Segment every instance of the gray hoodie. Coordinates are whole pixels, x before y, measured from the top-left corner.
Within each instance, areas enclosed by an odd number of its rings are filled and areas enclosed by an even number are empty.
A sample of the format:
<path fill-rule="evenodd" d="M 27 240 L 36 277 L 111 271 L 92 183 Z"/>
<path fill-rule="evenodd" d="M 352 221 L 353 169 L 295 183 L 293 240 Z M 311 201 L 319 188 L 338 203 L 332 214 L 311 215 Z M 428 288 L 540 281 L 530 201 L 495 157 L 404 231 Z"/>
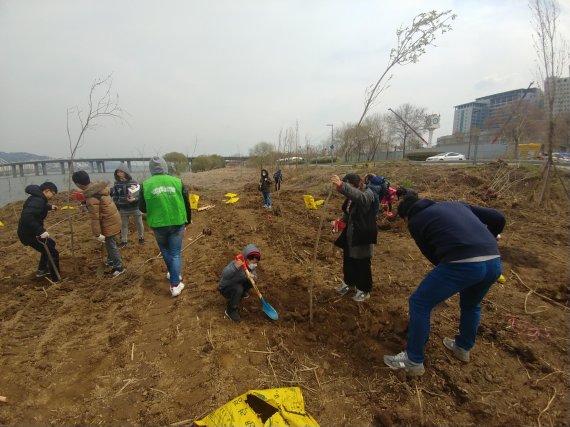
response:
<path fill-rule="evenodd" d="M 150 158 L 149 164 L 149 168 L 151 175 L 163 174 L 167 174 L 168 172 L 168 166 L 166 162 L 162 157 L 157 156 Z"/>
<path fill-rule="evenodd" d="M 219 286 L 220 292 L 227 288 L 240 284 L 247 284 L 249 280 L 246 275 L 243 267 L 237 268 L 236 267 L 233 259 L 228 265 L 223 269 Z M 246 259 L 250 254 L 255 253 L 260 254 L 259 250 L 256 246 L 252 244 L 248 244 L 241 253 Z M 256 282 L 258 277 L 256 270 L 250 272 Z"/>

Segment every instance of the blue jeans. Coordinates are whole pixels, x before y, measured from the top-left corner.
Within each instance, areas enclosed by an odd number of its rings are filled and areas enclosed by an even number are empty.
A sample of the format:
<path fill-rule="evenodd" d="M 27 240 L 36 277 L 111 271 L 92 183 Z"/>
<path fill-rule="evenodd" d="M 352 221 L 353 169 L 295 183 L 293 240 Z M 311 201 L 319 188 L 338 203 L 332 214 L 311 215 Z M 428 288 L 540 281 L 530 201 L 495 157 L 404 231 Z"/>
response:
<path fill-rule="evenodd" d="M 182 243 L 184 236 L 184 225 L 178 225 L 174 226 L 168 226 L 153 228 L 153 232 L 170 275 L 170 286 L 177 286 L 180 282 L 179 278 L 181 270 L 181 253 Z"/>
<path fill-rule="evenodd" d="M 469 351 L 474 345 L 481 316 L 481 302 L 491 286 L 495 283 L 502 271 L 500 257 L 488 261 L 468 263 L 446 263 L 437 265 L 422 281 L 416 290 L 409 299 L 409 325 L 406 351 L 410 360 L 421 364 L 424 359 L 424 348 L 429 338 L 430 330 L 430 317 L 432 309 L 438 304 L 456 293 L 460 293 L 460 317 L 459 334 L 455 336 L 455 341 L 458 346 Z"/>
<path fill-rule="evenodd" d="M 271 193 L 269 192 L 263 192 L 264 206 L 271 207 Z"/>
<path fill-rule="evenodd" d="M 107 253 L 107 261 L 111 264 L 114 269 L 121 269 L 123 266 L 122 259 L 114 236 L 110 236 L 105 238 L 105 245 Z"/>

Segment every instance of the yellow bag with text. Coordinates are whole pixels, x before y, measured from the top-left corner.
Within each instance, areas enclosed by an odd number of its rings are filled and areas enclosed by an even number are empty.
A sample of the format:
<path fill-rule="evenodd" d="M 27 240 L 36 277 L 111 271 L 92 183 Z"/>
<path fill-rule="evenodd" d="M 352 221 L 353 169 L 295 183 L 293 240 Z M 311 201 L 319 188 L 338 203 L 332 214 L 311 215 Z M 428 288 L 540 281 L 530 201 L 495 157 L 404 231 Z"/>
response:
<path fill-rule="evenodd" d="M 189 197 L 190 207 L 195 210 L 198 209 L 199 197 L 201 196 L 194 194 L 190 194 Z"/>
<path fill-rule="evenodd" d="M 300 388 L 295 387 L 260 390 L 251 390 L 241 395 L 217 409 L 202 419 L 194 422 L 195 425 L 204 427 L 243 426 L 254 427 L 277 426 L 308 427 L 319 427 L 318 423 L 312 416 L 305 412 L 304 401 Z"/>

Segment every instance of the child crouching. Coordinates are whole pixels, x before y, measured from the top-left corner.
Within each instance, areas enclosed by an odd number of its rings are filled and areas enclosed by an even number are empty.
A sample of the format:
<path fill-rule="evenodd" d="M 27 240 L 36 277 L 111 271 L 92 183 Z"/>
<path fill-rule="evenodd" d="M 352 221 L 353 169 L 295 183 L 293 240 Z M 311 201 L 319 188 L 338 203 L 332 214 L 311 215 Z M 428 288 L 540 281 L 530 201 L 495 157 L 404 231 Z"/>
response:
<path fill-rule="evenodd" d="M 232 321 L 239 322 L 240 318 L 238 308 L 242 298 L 247 298 L 252 285 L 244 269 L 243 261 L 240 259 L 233 260 L 223 269 L 219 286 L 219 291 L 228 301 L 227 307 L 224 314 Z M 247 269 L 255 282 L 257 279 L 257 274 L 256 270 L 257 264 L 261 258 L 260 250 L 253 244 L 248 244 L 242 252 Z"/>

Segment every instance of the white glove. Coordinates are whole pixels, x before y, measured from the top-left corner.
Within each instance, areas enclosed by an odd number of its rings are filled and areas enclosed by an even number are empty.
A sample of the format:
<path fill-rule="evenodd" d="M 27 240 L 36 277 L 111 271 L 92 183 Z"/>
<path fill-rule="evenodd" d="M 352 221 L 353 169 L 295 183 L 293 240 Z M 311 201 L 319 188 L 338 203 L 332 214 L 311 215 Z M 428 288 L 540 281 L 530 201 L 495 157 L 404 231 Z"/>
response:
<path fill-rule="evenodd" d="M 96 240 L 102 243 L 106 242 L 105 241 L 105 236 L 101 234 L 100 235 L 96 237 Z"/>
<path fill-rule="evenodd" d="M 42 233 L 42 235 L 41 233 L 39 237 L 42 239 L 47 239 L 49 237 L 49 233 L 46 231 Z"/>

